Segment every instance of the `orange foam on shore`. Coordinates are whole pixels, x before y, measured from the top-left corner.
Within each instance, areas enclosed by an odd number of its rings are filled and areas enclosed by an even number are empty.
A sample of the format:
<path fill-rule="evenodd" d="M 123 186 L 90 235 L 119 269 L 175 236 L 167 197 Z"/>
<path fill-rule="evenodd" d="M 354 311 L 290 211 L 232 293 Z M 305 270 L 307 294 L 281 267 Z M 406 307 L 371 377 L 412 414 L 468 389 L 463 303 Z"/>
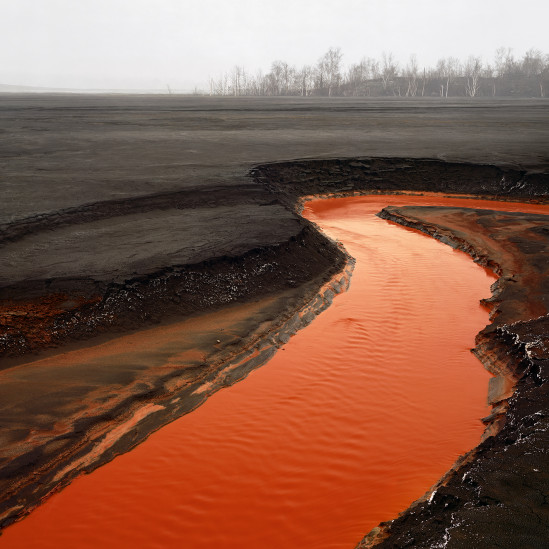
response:
<path fill-rule="evenodd" d="M 75 549 L 107 548 L 266 549 L 337 549 L 354 546 L 364 534 L 381 521 L 390 519 L 420 496 L 463 454 L 478 443 L 484 427 L 479 419 L 489 413 L 486 398 L 489 375 L 470 352 L 476 333 L 488 323 L 488 313 L 478 301 L 489 296 L 494 276 L 471 261 L 469 257 L 426 236 L 379 219 L 373 215 L 386 205 L 418 204 L 517 209 L 522 205 L 469 200 L 396 196 L 375 196 L 308 201 L 303 212 L 333 238 L 339 240 L 357 261 L 349 291 L 335 298 L 334 304 L 291 340 L 267 365 L 250 374 L 247 379 L 212 396 L 204 405 L 155 433 L 140 446 L 73 484 L 0 536 L 0 549 L 36 548 Z"/>

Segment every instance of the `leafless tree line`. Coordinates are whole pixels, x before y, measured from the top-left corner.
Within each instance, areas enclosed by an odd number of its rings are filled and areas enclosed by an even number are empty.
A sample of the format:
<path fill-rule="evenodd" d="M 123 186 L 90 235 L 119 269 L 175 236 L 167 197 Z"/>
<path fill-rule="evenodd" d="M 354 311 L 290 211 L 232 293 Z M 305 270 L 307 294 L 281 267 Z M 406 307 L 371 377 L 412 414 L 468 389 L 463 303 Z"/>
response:
<path fill-rule="evenodd" d="M 392 53 L 383 53 L 380 60 L 368 57 L 346 67 L 342 64 L 343 54 L 339 48 L 331 48 L 313 65 L 308 65 L 298 68 L 283 61 L 274 61 L 266 75 L 261 70 L 254 73 L 247 72 L 243 66 L 237 66 L 217 79 L 210 78 L 210 95 L 239 96 L 396 96 L 406 97 L 427 96 L 451 97 L 460 96 L 474 97 L 481 96 L 515 96 L 544 97 L 549 83 L 549 55 L 531 48 L 522 58 L 515 58 L 510 48 L 498 48 L 492 63 L 485 63 L 479 56 L 470 56 L 465 62 L 453 57 L 440 58 L 434 67 L 420 67 L 414 54 L 403 67 L 397 63 Z"/>

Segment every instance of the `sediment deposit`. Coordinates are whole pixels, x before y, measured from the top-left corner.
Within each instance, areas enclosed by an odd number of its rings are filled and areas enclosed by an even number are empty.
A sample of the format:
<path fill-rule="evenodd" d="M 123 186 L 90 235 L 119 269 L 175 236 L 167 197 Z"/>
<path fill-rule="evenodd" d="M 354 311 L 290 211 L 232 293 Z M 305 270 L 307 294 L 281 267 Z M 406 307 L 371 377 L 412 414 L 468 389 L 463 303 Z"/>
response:
<path fill-rule="evenodd" d="M 543 101 L 519 102 L 371 102 L 366 100 L 240 101 L 134 97 L 5 96 L 1 97 L 3 188 L 4 199 L 0 207 L 0 244 L 3 256 L 0 293 L 2 376 L 30 372 L 37 359 L 180 318 L 270 296 L 274 301 L 263 316 L 276 330 L 343 269 L 347 259 L 343 251 L 295 213 L 303 196 L 315 194 L 390 193 L 407 191 L 458 193 L 499 199 L 548 203 L 549 177 L 547 106 Z M 417 516 L 430 540 L 458 539 L 452 512 L 471 500 L 478 512 L 462 520 L 469 526 L 459 530 L 470 541 L 489 524 L 505 519 L 507 524 L 527 522 L 533 537 L 547 518 L 535 464 L 526 455 L 519 483 L 511 476 L 484 482 L 482 465 L 530 446 L 544 457 L 548 447 L 543 425 L 548 398 L 545 394 L 547 287 L 543 275 L 547 229 L 539 220 L 494 214 L 472 214 L 462 234 L 448 221 L 447 234 L 470 244 L 476 255 L 502 267 L 493 328 L 481 334 L 477 350 L 483 361 L 519 379 L 513 396 L 500 402 L 489 422 L 502 430 L 484 441 L 472 459 L 464 493 L 446 496 L 442 487 L 408 516 Z M 117 448 L 103 445 L 103 461 L 138 442 L 162 423 L 153 419 L 171 392 L 152 383 L 127 394 L 130 401 L 111 407 L 56 440 L 55 421 L 39 433 L 49 452 L 22 450 L 5 455 L 2 476 L 4 502 L 0 508 L 3 526 L 14 520 L 79 471 L 96 466 L 84 456 L 101 436 L 129 433 L 138 415 L 141 434 Z M 10 444 L 36 435 L 28 430 L 38 416 L 47 416 L 59 394 L 70 399 L 72 392 L 52 378 L 43 382 L 57 396 L 40 400 L 29 410 L 25 429 L 13 422 L 14 404 L 5 401 L 3 439 Z M 494 255 L 498 249 L 514 248 L 517 265 L 531 265 L 518 284 L 516 266 Z M 474 239 L 480 227 L 487 234 L 506 227 L 487 251 Z M 422 537 L 389 537 L 386 547 L 422 546 Z M 401 536 L 401 518 L 389 527 L 390 536 Z M 208 367 L 222 365 L 221 355 L 208 355 Z M 244 332 L 231 342 L 233 352 L 245 340 Z M 435 507 L 445 519 L 426 521 Z M 504 503 L 525 493 L 521 506 Z M 542 503 L 531 513 L 532 499 Z M 421 214 L 418 228 L 427 229 Z"/>

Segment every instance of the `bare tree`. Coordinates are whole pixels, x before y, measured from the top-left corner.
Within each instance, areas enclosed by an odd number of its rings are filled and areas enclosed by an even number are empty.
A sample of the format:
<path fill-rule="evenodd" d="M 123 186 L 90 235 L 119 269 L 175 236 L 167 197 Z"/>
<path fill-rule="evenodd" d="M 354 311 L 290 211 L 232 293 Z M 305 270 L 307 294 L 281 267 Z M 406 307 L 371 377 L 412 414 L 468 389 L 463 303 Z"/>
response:
<path fill-rule="evenodd" d="M 404 71 L 404 75 L 406 79 L 407 83 L 407 90 L 405 95 L 415 97 L 417 93 L 418 87 L 418 70 L 417 59 L 414 53 L 411 57 Z"/>
<path fill-rule="evenodd" d="M 369 64 L 369 68 L 371 76 L 373 79 L 377 79 L 381 78 L 381 73 L 379 61 L 376 60 L 372 58 L 367 58 L 367 60 Z"/>
<path fill-rule="evenodd" d="M 511 49 L 503 47 L 499 47 L 495 53 L 495 58 L 494 62 L 496 74 L 496 76 L 501 78 L 505 75 L 509 58 L 512 58 Z"/>
<path fill-rule="evenodd" d="M 541 51 L 533 49 L 529 49 L 525 54 L 521 64 L 523 74 L 527 77 L 535 77 L 542 71 L 543 61 L 543 55 Z"/>
<path fill-rule="evenodd" d="M 326 88 L 328 89 L 328 96 L 332 96 L 333 92 L 338 88 L 341 82 L 341 66 L 342 54 L 340 48 L 330 48 L 321 58 L 318 63 L 319 83 L 321 89 Z"/>
<path fill-rule="evenodd" d="M 507 74 L 510 61 L 512 58 L 511 48 L 499 47 L 495 53 L 494 65 L 495 73 L 495 78 L 493 86 L 493 95 L 496 96 L 496 87 L 497 83 L 502 83 L 504 79 Z"/>
<path fill-rule="evenodd" d="M 388 89 L 389 84 L 393 85 L 396 78 L 398 74 L 398 64 L 394 61 L 393 54 L 389 53 L 383 52 L 382 57 L 381 73 L 380 74 L 383 83 L 383 87 L 385 91 Z"/>
<path fill-rule="evenodd" d="M 451 83 L 456 77 L 459 72 L 460 68 L 459 60 L 453 57 L 450 57 L 441 59 L 437 62 L 436 70 L 437 76 L 441 79 L 440 96 L 448 98 L 449 88 Z"/>
<path fill-rule="evenodd" d="M 481 73 L 481 79 L 485 81 L 487 84 L 491 84 L 492 92 L 492 96 L 496 96 L 496 85 L 495 70 L 493 66 L 489 64 L 483 66 Z"/>
<path fill-rule="evenodd" d="M 290 95 L 291 91 L 291 87 L 295 76 L 295 69 L 285 62 L 279 62 L 280 67 L 281 87 L 281 93 L 284 95 Z"/>
<path fill-rule="evenodd" d="M 347 71 L 346 82 L 349 90 L 352 95 L 369 95 L 370 88 L 369 88 L 368 83 L 370 79 L 376 79 L 380 78 L 379 64 L 375 59 L 368 57 L 363 57 L 359 63 L 351 65 Z"/>
<path fill-rule="evenodd" d="M 484 64 L 479 57 L 470 56 L 464 66 L 454 57 L 443 58 L 438 61 L 435 68 L 424 68 L 421 75 L 416 57 L 412 54 L 402 72 L 391 53 L 383 53 L 380 61 L 365 57 L 357 63 L 350 65 L 345 72 L 342 63 L 342 54 L 340 48 L 330 48 L 318 61 L 314 67 L 307 65 L 297 69 L 282 60 L 274 61 L 269 72 L 265 76 L 261 72 L 247 73 L 244 67 L 237 65 L 217 79 L 210 78 L 209 95 L 252 95 L 256 96 L 271 95 L 351 95 L 390 94 L 411 97 L 433 93 L 438 88 L 439 95 L 446 98 L 453 94 L 475 97 L 483 93 L 526 96 L 538 95 L 545 97 L 549 79 L 549 56 L 536 49 L 528 50 L 522 59 L 516 61 L 509 48 L 498 48 L 493 64 Z"/>
<path fill-rule="evenodd" d="M 256 73 L 255 77 L 250 78 L 249 88 L 249 92 L 251 95 L 262 96 L 266 95 L 265 90 L 265 78 L 262 71 L 259 69 Z"/>
<path fill-rule="evenodd" d="M 425 93 L 426 85 L 428 81 L 428 79 L 425 67 L 424 67 L 423 71 L 422 86 L 421 96 L 424 97 Z"/>
<path fill-rule="evenodd" d="M 239 66 L 235 65 L 232 71 L 230 76 L 231 84 L 232 95 L 237 96 L 242 95 L 245 88 L 246 76 L 244 68 Z"/>
<path fill-rule="evenodd" d="M 521 63 L 514 58 L 511 48 L 500 47 L 496 50 L 495 61 L 495 68 L 497 77 L 500 82 L 502 82 L 515 79 L 521 75 L 522 71 Z"/>
<path fill-rule="evenodd" d="M 361 61 L 360 63 L 351 65 L 348 70 L 346 80 L 350 91 L 352 95 L 359 95 L 362 85 L 367 79 L 367 74 L 364 66 Z"/>
<path fill-rule="evenodd" d="M 544 78 L 546 78 L 548 69 L 547 64 L 548 56 L 544 56 L 540 50 L 531 49 L 526 52 L 522 61 L 522 73 L 528 78 L 535 79 L 540 89 L 540 97 L 544 97 Z"/>
<path fill-rule="evenodd" d="M 539 86 L 540 84 L 540 95 L 541 97 L 545 97 L 544 86 L 544 82 L 545 80 L 549 80 L 549 54 L 547 54 L 544 58 L 544 65 L 542 73 L 540 77 Z"/>
<path fill-rule="evenodd" d="M 467 96 L 474 97 L 477 95 L 480 88 L 480 78 L 482 70 L 482 60 L 478 57 L 470 56 L 467 61 L 464 67 L 465 85 L 465 91 Z"/>
<path fill-rule="evenodd" d="M 228 89 L 229 88 L 228 83 L 229 77 L 227 73 L 220 76 L 218 80 L 210 79 L 210 91 L 215 95 L 228 95 L 229 92 Z"/>
<path fill-rule="evenodd" d="M 308 65 L 304 65 L 300 70 L 296 72 L 296 83 L 298 83 L 298 89 L 299 93 L 303 96 L 309 96 L 314 88 L 314 79 L 315 73 L 312 67 Z"/>
<path fill-rule="evenodd" d="M 269 95 L 291 95 L 295 80 L 295 69 L 283 61 L 278 60 L 272 63 L 270 71 L 265 78 L 265 83 L 266 93 Z"/>
<path fill-rule="evenodd" d="M 529 49 L 526 53 L 522 62 L 523 70 L 526 77 L 535 79 L 539 87 L 540 93 L 540 97 L 545 97 L 544 80 L 549 79 L 549 54 L 544 55 L 540 50 Z"/>
<path fill-rule="evenodd" d="M 539 77 L 540 97 L 545 97 L 544 84 L 545 80 L 549 79 L 549 54 L 546 54 L 543 59 L 543 65 L 541 69 L 541 73 Z"/>
<path fill-rule="evenodd" d="M 272 95 L 281 95 L 284 87 L 285 71 L 286 71 L 285 67 L 287 64 L 281 61 L 274 61 L 271 66 L 271 69 L 269 74 L 270 86 Z"/>

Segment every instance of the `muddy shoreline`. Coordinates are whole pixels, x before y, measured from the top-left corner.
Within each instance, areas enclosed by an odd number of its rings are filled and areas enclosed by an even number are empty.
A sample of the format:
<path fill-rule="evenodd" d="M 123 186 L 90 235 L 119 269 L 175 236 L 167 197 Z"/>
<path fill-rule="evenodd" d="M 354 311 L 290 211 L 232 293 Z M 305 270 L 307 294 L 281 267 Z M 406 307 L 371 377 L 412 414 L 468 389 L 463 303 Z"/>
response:
<path fill-rule="evenodd" d="M 473 352 L 495 377 L 490 380 L 488 402 L 494 409 L 484 420 L 486 430 L 482 442 L 459 460 L 449 472 L 421 498 L 395 520 L 383 523 L 362 540 L 357 548 L 378 547 L 543 547 L 547 543 L 548 509 L 545 494 L 549 493 L 549 458 L 547 454 L 549 422 L 548 394 L 549 340 L 549 299 L 546 282 L 549 269 L 546 252 L 549 241 L 549 216 L 456 208 L 404 207 L 388 207 L 378 214 L 381 218 L 419 230 L 471 256 L 474 261 L 495 271 L 499 278 L 492 288 L 494 296 L 486 301 L 491 310 L 491 323 L 477 335 Z"/>
<path fill-rule="evenodd" d="M 0 289 L 3 304 L 2 319 L 3 331 L 0 347 L 3 368 L 10 367 L 22 362 L 27 355 L 76 341 L 83 342 L 101 335 L 111 336 L 209 310 L 214 310 L 231 303 L 253 299 L 269 293 L 295 288 L 298 295 L 300 287 L 319 277 L 327 279 L 340 268 L 345 257 L 330 241 L 303 223 L 297 232 L 285 242 L 254 247 L 240 255 L 213 257 L 199 263 L 167 265 L 161 269 L 117 281 L 99 280 L 92 278 L 57 278 L 17 281 Z"/>
<path fill-rule="evenodd" d="M 58 436 L 53 412 L 39 445 L 29 450 L 33 422 L 56 408 L 47 400 L 27 408 L 14 423 L 10 392 L 4 402 L 2 436 L 6 450 L 0 471 L 3 499 L 0 503 L 0 527 L 11 523 L 83 471 L 88 471 L 138 443 L 155 429 L 198 405 L 210 390 L 191 395 L 201 383 L 211 383 L 233 358 L 242 366 L 233 381 L 260 364 L 301 324 L 308 322 L 330 301 L 315 297 L 340 274 L 349 261 L 344 252 L 298 215 L 300 201 L 306 196 L 414 192 L 437 192 L 549 204 L 549 165 L 542 138 L 544 105 L 498 104 L 482 118 L 482 131 L 496 137 L 506 115 L 509 128 L 532 127 L 529 150 L 511 140 L 494 145 L 492 153 L 479 147 L 469 128 L 440 133 L 441 123 L 466 119 L 473 126 L 480 113 L 459 102 L 444 108 L 418 102 L 388 111 L 382 103 L 353 105 L 345 101 L 312 105 L 258 102 L 249 109 L 244 102 L 181 105 L 167 99 L 75 98 L 70 109 L 58 98 L 17 98 L 1 102 L 4 132 L 13 139 L 1 150 L 8 186 L 0 218 L 0 251 L 6 256 L 0 287 L 2 330 L 0 336 L 1 376 L 28 371 L 43 358 L 53 359 L 69 348 L 84 348 L 106 340 L 240 304 L 253 304 L 266 295 L 274 300 L 253 320 L 264 319 L 276 344 L 258 351 L 253 321 L 241 328 L 240 335 L 218 349 L 213 335 L 203 342 L 207 359 L 152 380 L 135 390 L 142 372 L 132 372 L 126 398 L 79 423 L 77 413 L 67 418 L 70 428 Z M 501 374 L 518 380 L 513 397 L 497 400 L 498 387 L 494 386 L 495 415 L 487 420 L 497 434 L 486 439 L 470 458 L 470 487 L 461 492 L 444 492 L 461 474 L 452 476 L 430 499 L 383 528 L 384 547 L 427 546 L 442 542 L 459 509 L 468 509 L 470 501 L 486 515 L 468 515 L 463 544 L 454 536 L 449 547 L 465 547 L 489 525 L 506 533 L 514 548 L 520 526 L 502 531 L 499 522 L 521 525 L 523 513 L 533 540 L 548 517 L 544 501 L 531 513 L 537 488 L 524 491 L 535 476 L 533 462 L 519 455 L 526 439 L 540 460 L 549 447 L 544 428 L 549 397 L 545 388 L 546 343 L 548 286 L 539 276 L 537 287 L 527 275 L 518 287 L 513 266 L 494 256 L 497 246 L 481 251 L 476 241 L 469 246 L 490 265 L 501 265 L 501 281 L 492 307 L 499 310 L 492 328 L 479 334 L 477 354 Z M 483 217 L 485 231 L 509 229 L 499 246 L 517 245 L 516 262 L 545 264 L 542 250 L 532 248 L 547 240 L 546 228 L 514 234 L 512 223 L 495 213 Z M 512 476 L 484 481 L 485 468 L 497 470 L 514 453 L 524 464 L 519 482 Z M 376 140 L 408 125 L 397 142 L 387 145 L 384 137 L 376 142 L 359 125 L 374 119 Z M 72 400 L 83 398 L 54 376 L 43 385 Z M 479 227 L 460 232 L 448 223 L 447 241 L 460 247 Z M 439 219 L 430 225 L 420 217 L 416 228 L 440 237 Z M 234 139 L 234 146 L 221 147 L 216 131 L 221 127 Z M 171 389 L 163 384 L 180 375 L 184 388 Z M 183 127 L 195 133 L 193 144 L 184 144 Z M 96 138 L 91 123 L 104 127 L 104 141 Z M 520 507 L 509 503 L 518 493 L 525 494 Z M 432 134 L 418 134 L 426 120 Z M 310 307 L 303 318 L 294 316 L 303 306 Z M 142 143 L 142 131 L 151 132 L 152 140 Z M 405 144 L 408 129 L 418 140 Z M 112 246 L 92 246 L 103 239 L 113 242 Z M 82 160 L 97 167 L 82 172 Z M 532 297 L 532 307 L 522 307 L 523 299 Z M 127 152 L 128 134 L 136 151 Z M 364 149 L 378 154 L 364 157 Z"/>

